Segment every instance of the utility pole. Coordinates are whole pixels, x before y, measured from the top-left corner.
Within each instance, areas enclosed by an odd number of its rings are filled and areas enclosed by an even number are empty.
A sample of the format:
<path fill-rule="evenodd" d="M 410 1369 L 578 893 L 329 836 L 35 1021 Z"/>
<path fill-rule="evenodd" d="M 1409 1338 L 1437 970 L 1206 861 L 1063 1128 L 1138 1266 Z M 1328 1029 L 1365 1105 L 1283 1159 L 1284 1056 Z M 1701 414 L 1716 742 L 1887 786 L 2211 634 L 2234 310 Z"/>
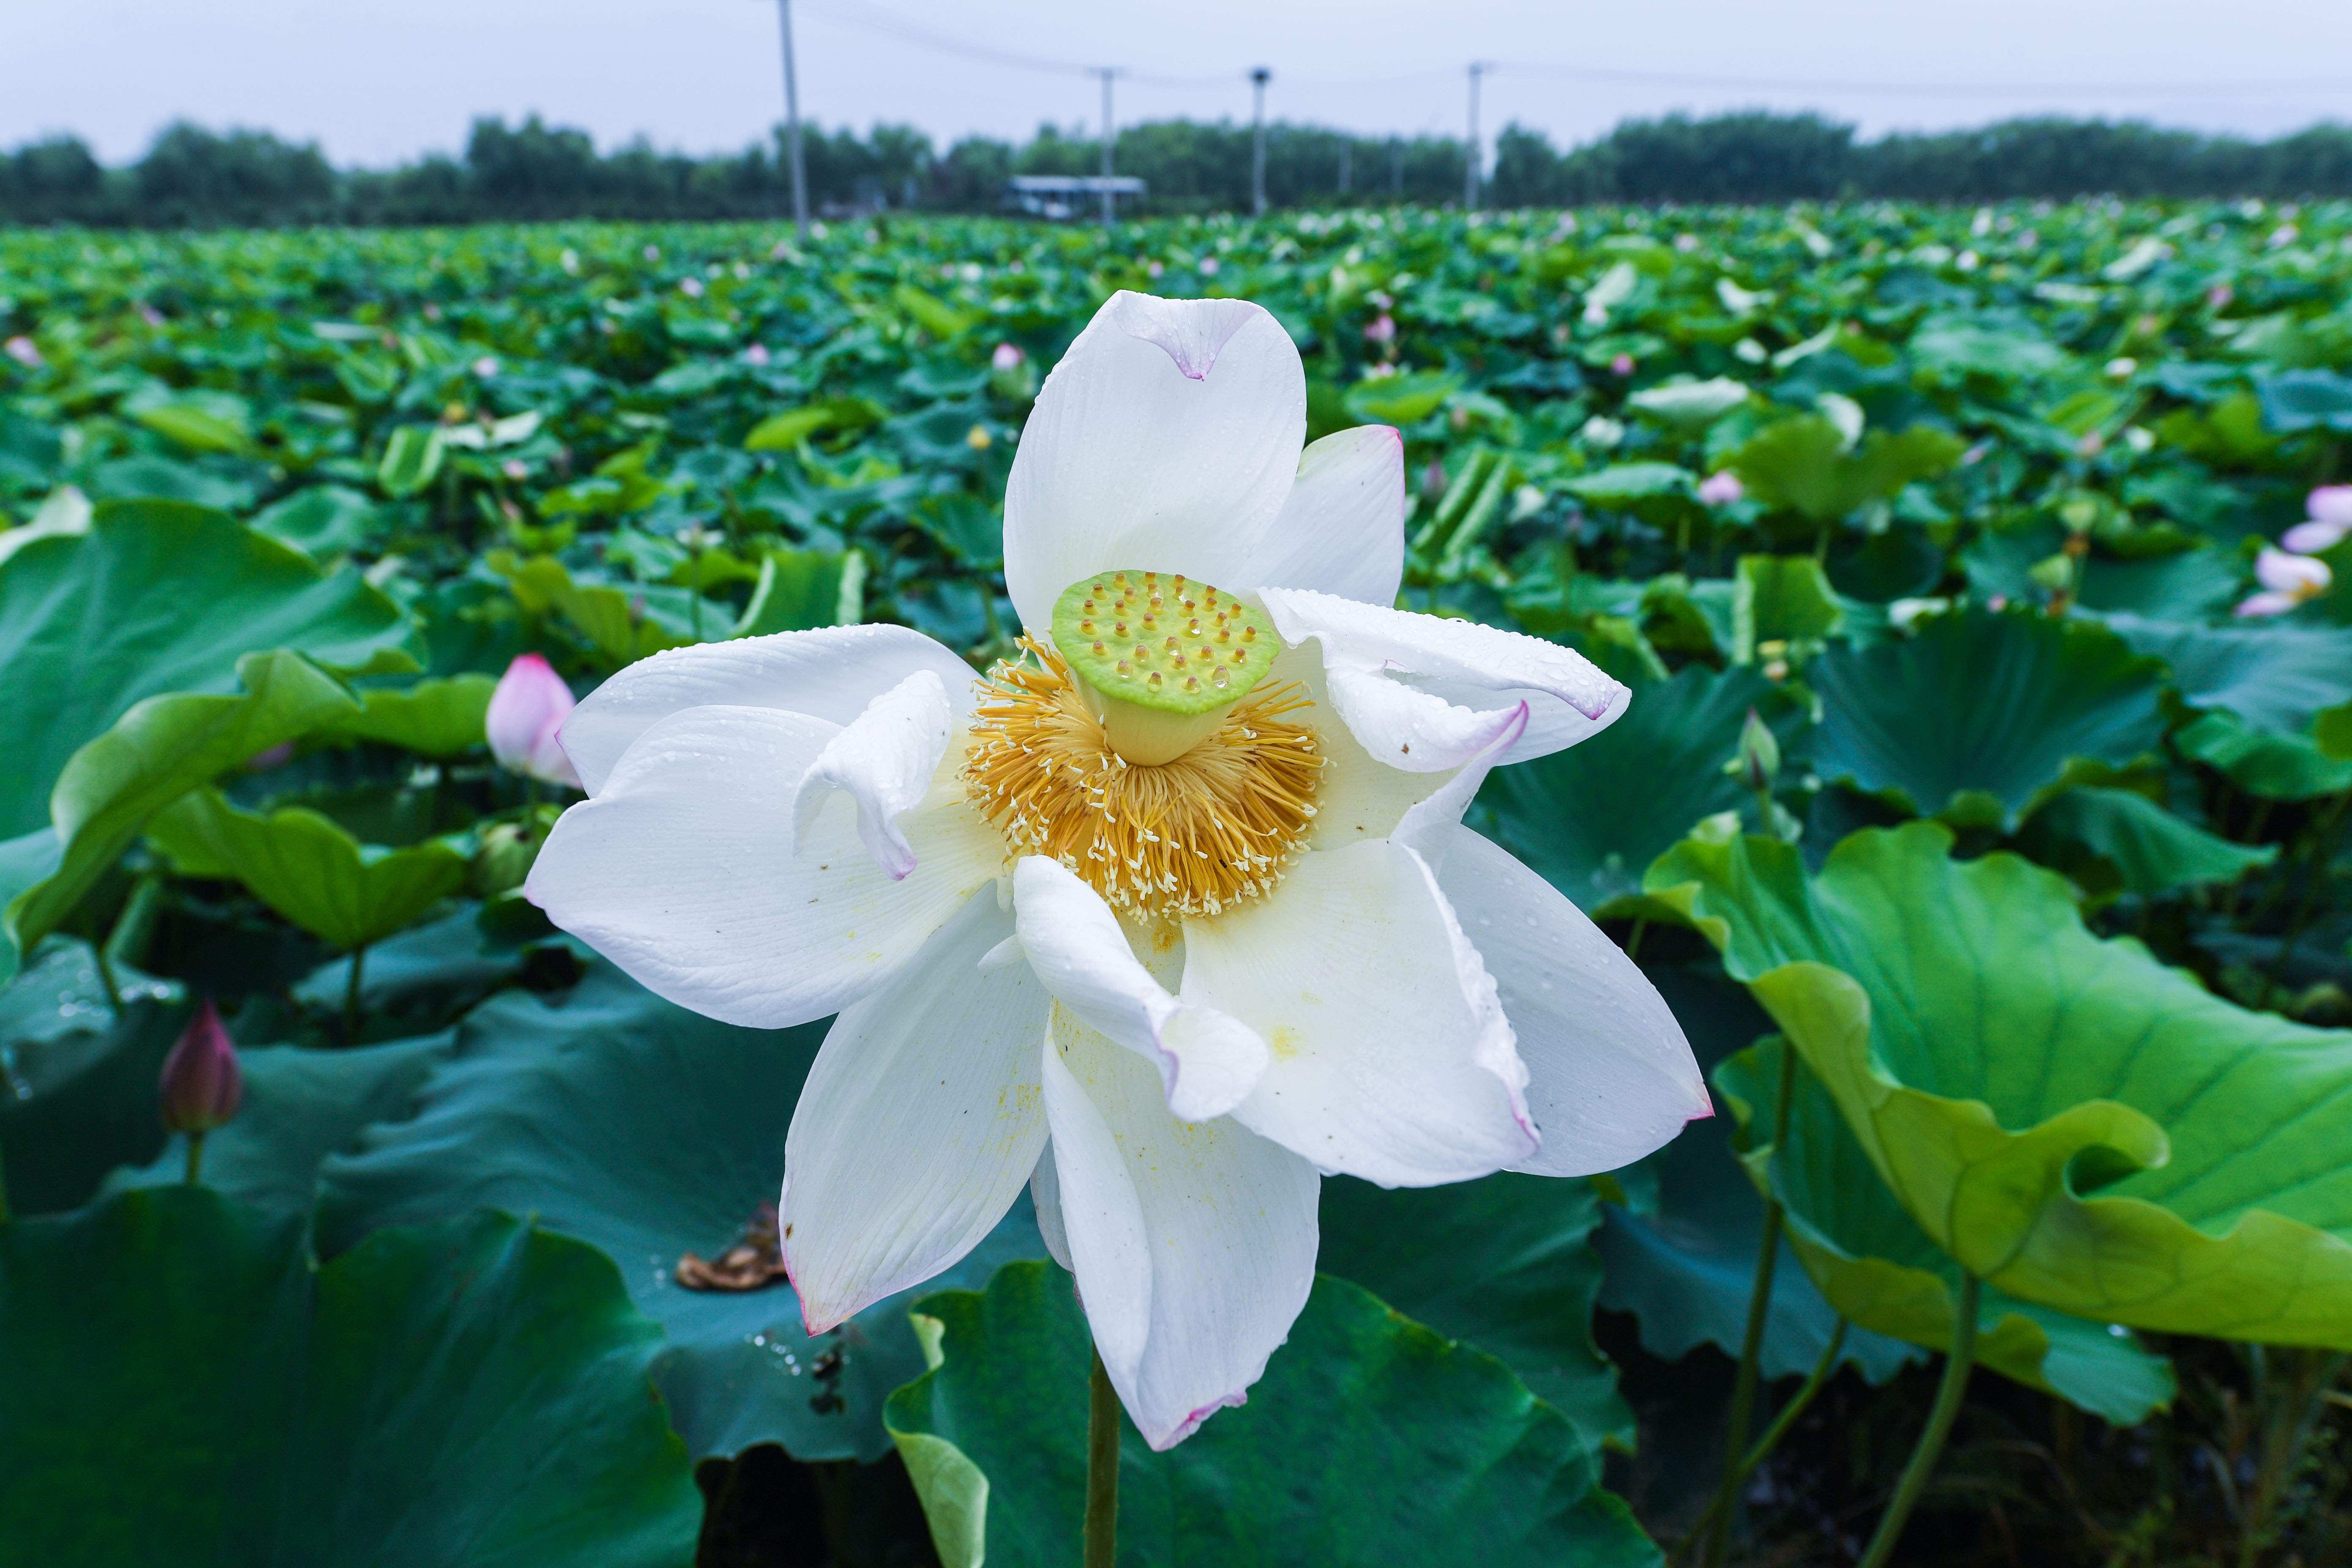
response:
<path fill-rule="evenodd" d="M 1260 67 L 1253 69 L 1249 76 L 1254 87 L 1254 141 L 1252 172 L 1252 208 L 1254 216 L 1263 216 L 1266 209 L 1265 184 L 1265 93 L 1271 73 L 1267 68 Z"/>
<path fill-rule="evenodd" d="M 1102 226 L 1108 230 L 1114 226 L 1114 198 L 1109 183 L 1113 174 L 1114 119 L 1113 114 L 1113 68 L 1098 68 L 1102 90 L 1102 118 L 1100 171 L 1103 182 L 1100 206 Z"/>
<path fill-rule="evenodd" d="M 1482 152 L 1479 131 L 1479 87 L 1485 66 L 1479 62 L 1472 62 L 1468 67 L 1468 139 L 1465 153 L 1465 177 L 1464 205 L 1465 212 L 1476 210 L 1479 205 Z"/>
<path fill-rule="evenodd" d="M 787 141 L 794 219 L 798 236 L 805 241 L 809 227 L 809 208 L 802 132 L 798 105 L 790 0 L 779 0 L 784 85 L 787 117 Z"/>

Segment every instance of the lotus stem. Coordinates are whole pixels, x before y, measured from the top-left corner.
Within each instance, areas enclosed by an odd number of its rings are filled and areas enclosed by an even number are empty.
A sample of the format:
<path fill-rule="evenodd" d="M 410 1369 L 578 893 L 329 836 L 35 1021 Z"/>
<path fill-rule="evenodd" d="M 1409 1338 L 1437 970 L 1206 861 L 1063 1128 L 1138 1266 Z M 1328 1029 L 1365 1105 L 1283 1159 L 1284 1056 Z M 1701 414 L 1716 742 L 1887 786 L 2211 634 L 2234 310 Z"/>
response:
<path fill-rule="evenodd" d="M 1980 1282 L 1976 1275 L 1963 1268 L 1953 1337 L 1934 1404 L 1892 1500 L 1858 1568 L 1882 1568 L 1890 1561 L 1907 1518 L 1923 1491 L 1963 1402 L 1975 1355 Z"/>
<path fill-rule="evenodd" d="M 206 1132 L 203 1130 L 193 1130 L 187 1133 L 184 1180 L 185 1184 L 192 1186 L 200 1184 L 200 1173 Z"/>
<path fill-rule="evenodd" d="M 2300 1468 L 2317 1422 L 2330 1404 L 2333 1384 L 2351 1358 L 2342 1352 L 2327 1354 L 2305 1352 L 2293 1356 L 2288 1391 L 2274 1402 L 2267 1422 L 2261 1463 L 2242 1517 L 2238 1561 L 2240 1568 L 2252 1568 L 2273 1535 L 2272 1517 L 2282 1496 Z M 2267 1372 L 2265 1362 L 2257 1361 L 2258 1371 Z"/>
<path fill-rule="evenodd" d="M 1120 1405 L 1097 1348 L 1092 1352 L 1091 1363 L 1087 1503 L 1084 1528 L 1083 1568 L 1116 1568 Z"/>
<path fill-rule="evenodd" d="M 1711 1568 L 1726 1560 L 1735 1517 L 1738 1490 L 1748 1468 L 1744 1460 L 1760 1369 L 1761 1346 L 1769 1318 L 1783 1221 L 1782 1205 L 1768 1192 L 1743 1343 L 1727 1426 L 1721 1478 L 1710 1511 L 1715 1518 L 1703 1559 Z M 1795 1073 L 1792 1044 L 1784 1038 L 1781 1043 L 1780 1071 L 1773 1116 L 1771 1148 L 1775 1154 L 1785 1142 L 1791 1108 Z"/>
<path fill-rule="evenodd" d="M 10 1214 L 6 1194 L 5 1152 L 0 1151 L 0 1226 L 10 1223 Z"/>
<path fill-rule="evenodd" d="M 101 941 L 93 941 L 90 945 L 96 969 L 114 1016 L 119 1019 L 124 1009 L 124 1004 L 119 984 L 105 942 Z"/>
<path fill-rule="evenodd" d="M 352 948 L 347 984 L 344 1009 L 344 1042 L 347 1047 L 358 1045 L 362 1009 L 362 978 L 366 944 L 362 943 Z"/>
<path fill-rule="evenodd" d="M 1777 1415 L 1772 1423 L 1740 1460 L 1738 1480 L 1742 1483 L 1769 1457 L 1834 1373 L 1850 1325 L 1848 1319 L 1840 1316 L 1820 1360 L 1803 1384 Z M 1691 1540 L 1702 1540 L 1714 1526 L 1721 1502 L 1720 1493 L 1693 1527 Z"/>

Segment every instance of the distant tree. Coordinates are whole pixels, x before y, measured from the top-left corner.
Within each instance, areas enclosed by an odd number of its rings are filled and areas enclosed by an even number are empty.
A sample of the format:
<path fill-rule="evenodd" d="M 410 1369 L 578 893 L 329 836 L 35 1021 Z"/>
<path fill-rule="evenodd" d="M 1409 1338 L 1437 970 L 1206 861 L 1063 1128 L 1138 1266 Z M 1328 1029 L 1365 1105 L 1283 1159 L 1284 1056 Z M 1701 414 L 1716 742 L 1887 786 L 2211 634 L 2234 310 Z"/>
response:
<path fill-rule="evenodd" d="M 218 135 L 184 121 L 167 127 L 132 172 L 136 198 L 143 222 L 159 226 L 210 226 L 328 222 L 338 216 L 336 175 L 314 143 L 289 144 L 263 131 L 236 130 Z"/>
<path fill-rule="evenodd" d="M 111 199 L 106 173 L 86 144 L 74 137 L 53 137 L 27 143 L 12 155 L 0 154 L 0 221 L 30 224 L 100 224 L 110 216 Z"/>

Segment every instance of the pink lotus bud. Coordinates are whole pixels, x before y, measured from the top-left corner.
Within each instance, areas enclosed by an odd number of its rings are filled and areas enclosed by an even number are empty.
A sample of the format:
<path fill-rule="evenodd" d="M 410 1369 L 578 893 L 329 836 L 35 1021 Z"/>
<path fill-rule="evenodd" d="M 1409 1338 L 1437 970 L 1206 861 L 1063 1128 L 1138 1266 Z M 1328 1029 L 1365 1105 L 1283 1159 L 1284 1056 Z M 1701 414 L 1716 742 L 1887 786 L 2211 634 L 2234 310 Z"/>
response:
<path fill-rule="evenodd" d="M 2317 488 L 2311 491 L 2306 501 L 2306 515 L 2315 522 L 2330 523 L 2352 530 L 2352 485 L 2330 485 Z"/>
<path fill-rule="evenodd" d="M 993 371 L 1005 372 L 1019 368 L 1025 360 L 1025 354 L 1019 346 L 1009 342 L 1003 342 L 996 346 L 992 354 L 991 362 Z"/>
<path fill-rule="evenodd" d="M 763 344 L 755 343 L 745 351 L 743 357 L 747 363 L 755 366 L 764 366 L 771 363 L 771 353 Z"/>
<path fill-rule="evenodd" d="M 1202 276 L 1214 277 L 1221 269 L 1221 262 L 1218 258 L 1212 256 L 1203 258 L 1199 264 L 1198 270 Z"/>
<path fill-rule="evenodd" d="M 1744 487 L 1736 474 L 1727 470 L 1710 475 L 1699 484 L 1696 494 L 1702 504 L 1712 507 L 1730 504 L 1740 500 L 1744 495 Z"/>
<path fill-rule="evenodd" d="M 1636 360 L 1629 353 L 1620 353 L 1612 360 L 1610 367 L 1612 374 L 1620 377 L 1627 377 L 1633 374 L 1636 368 Z"/>
<path fill-rule="evenodd" d="M 495 689 L 486 713 L 487 739 L 499 765 L 542 781 L 575 788 L 583 786 L 558 738 L 561 726 L 572 710 L 575 701 L 569 689 L 541 655 L 530 653 L 516 657 Z"/>
<path fill-rule="evenodd" d="M 273 770 L 285 764 L 292 759 L 295 748 L 292 741 L 289 740 L 268 748 L 247 758 L 244 765 L 248 772 L 262 772 Z"/>
<path fill-rule="evenodd" d="M 1442 501 L 1448 487 L 1448 480 L 1441 461 L 1433 458 L 1423 472 L 1420 488 L 1422 499 L 1433 507 Z"/>
<path fill-rule="evenodd" d="M 2096 430 L 2085 433 L 2076 443 L 2075 450 L 2079 456 L 2084 458 L 2095 458 L 2104 452 L 2105 442 L 2104 437 Z"/>
<path fill-rule="evenodd" d="M 2217 311 L 2227 308 L 2234 300 L 2234 291 L 2228 284 L 2217 284 L 2207 290 L 2206 299 L 2209 308 Z"/>
<path fill-rule="evenodd" d="M 1391 316 L 1383 312 L 1363 328 L 1363 336 L 1369 342 L 1380 344 L 1389 343 L 1395 339 L 1397 331 L 1396 324 Z"/>
<path fill-rule="evenodd" d="M 478 378 L 488 379 L 495 376 L 499 373 L 500 365 L 499 360 L 491 356 L 484 356 L 472 363 L 471 371 Z"/>
<path fill-rule="evenodd" d="M 1149 277 L 1156 279 L 1163 276 L 1165 269 L 1164 264 L 1156 258 L 1150 261 L 1146 268 Z"/>
<path fill-rule="evenodd" d="M 8 356 L 28 369 L 41 368 L 45 362 L 37 347 L 28 336 L 18 335 L 9 338 L 3 346 Z"/>
<path fill-rule="evenodd" d="M 201 1134 L 226 1123 L 236 1113 L 242 1100 L 242 1075 L 233 1041 L 222 1023 L 212 999 L 206 997 L 169 1054 L 162 1070 L 159 1088 L 163 1121 L 172 1131 Z"/>
<path fill-rule="evenodd" d="M 151 305 L 142 304 L 140 309 L 141 317 L 150 328 L 162 329 L 167 324 L 165 318 Z"/>
<path fill-rule="evenodd" d="M 502 472 L 511 480 L 521 481 L 529 477 L 530 470 L 528 465 L 520 458 L 509 458 L 505 460 L 501 466 Z"/>

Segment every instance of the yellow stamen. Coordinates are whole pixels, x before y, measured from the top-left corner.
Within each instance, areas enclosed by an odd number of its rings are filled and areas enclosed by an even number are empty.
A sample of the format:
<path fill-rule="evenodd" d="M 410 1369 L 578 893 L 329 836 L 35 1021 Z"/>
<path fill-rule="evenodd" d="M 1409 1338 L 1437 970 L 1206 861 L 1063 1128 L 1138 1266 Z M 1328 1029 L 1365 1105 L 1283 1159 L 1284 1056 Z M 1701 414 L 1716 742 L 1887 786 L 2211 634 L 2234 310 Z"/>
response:
<path fill-rule="evenodd" d="M 1211 915 L 1271 891 L 1304 849 L 1322 761 L 1312 727 L 1280 718 L 1312 705 L 1296 683 L 1254 690 L 1234 706 L 1216 732 L 1173 761 L 1157 765 L 1132 764 L 1114 751 L 1061 658 L 1024 637 L 1025 659 L 996 666 L 985 680 L 963 773 L 969 796 L 1003 835 L 1011 855 L 1048 855 L 1088 882 L 1115 908 L 1154 916 Z"/>

